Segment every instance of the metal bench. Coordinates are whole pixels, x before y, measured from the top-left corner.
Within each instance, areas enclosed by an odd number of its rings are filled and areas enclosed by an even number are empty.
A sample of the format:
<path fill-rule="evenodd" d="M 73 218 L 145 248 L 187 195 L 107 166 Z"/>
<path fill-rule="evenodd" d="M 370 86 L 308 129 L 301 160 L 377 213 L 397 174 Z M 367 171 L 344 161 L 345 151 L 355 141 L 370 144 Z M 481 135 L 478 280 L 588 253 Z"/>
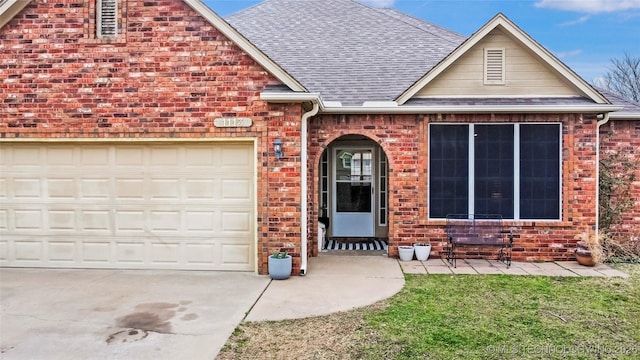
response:
<path fill-rule="evenodd" d="M 499 249 L 498 260 L 504 262 L 508 269 L 511 264 L 511 260 L 513 244 L 513 235 L 511 231 L 503 228 L 503 221 L 502 216 L 498 215 L 462 214 L 454 214 L 446 216 L 446 231 L 449 243 L 446 249 L 446 258 L 449 263 L 456 267 L 456 249 L 459 247 L 491 247 Z"/>

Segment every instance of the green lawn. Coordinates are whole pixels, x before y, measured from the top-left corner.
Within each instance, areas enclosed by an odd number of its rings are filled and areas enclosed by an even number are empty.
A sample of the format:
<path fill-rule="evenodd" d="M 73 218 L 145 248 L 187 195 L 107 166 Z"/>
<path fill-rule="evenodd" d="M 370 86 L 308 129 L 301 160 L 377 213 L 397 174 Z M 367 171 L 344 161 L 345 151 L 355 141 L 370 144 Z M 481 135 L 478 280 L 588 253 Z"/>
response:
<path fill-rule="evenodd" d="M 241 324 L 218 357 L 222 359 L 239 358 L 382 359 L 640 359 L 640 265 L 619 265 L 619 269 L 631 274 L 633 278 L 569 278 L 493 275 L 406 275 L 406 285 L 398 295 L 371 307 L 323 317 L 287 321 Z"/>

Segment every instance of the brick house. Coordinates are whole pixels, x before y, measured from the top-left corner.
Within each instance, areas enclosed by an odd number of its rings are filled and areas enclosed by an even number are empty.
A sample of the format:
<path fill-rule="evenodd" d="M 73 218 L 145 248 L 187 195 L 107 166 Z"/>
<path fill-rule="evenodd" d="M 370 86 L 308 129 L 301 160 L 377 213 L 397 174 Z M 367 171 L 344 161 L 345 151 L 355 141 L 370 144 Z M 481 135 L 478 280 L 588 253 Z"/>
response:
<path fill-rule="evenodd" d="M 327 239 L 375 239 L 394 257 L 400 245 L 429 241 L 438 257 L 445 246 L 444 217 L 449 213 L 500 213 L 515 231 L 514 260 L 571 260 L 576 235 L 597 229 L 597 185 L 598 133 L 607 138 L 606 149 L 633 147 L 638 138 L 640 107 L 606 96 L 591 86 L 500 13 L 468 38 L 391 9 L 374 9 L 351 0 L 269 1 L 223 19 L 197 0 L 135 1 L 113 0 L 6 0 L 0 4 L 0 93 L 2 98 L 1 147 L 0 262 L 1 266 L 242 270 L 265 274 L 270 251 L 285 249 L 294 256 L 294 274 L 306 274 L 308 257 L 315 256 L 327 245 L 319 234 L 319 219 L 327 223 Z M 628 227 L 638 229 L 638 205 Z M 485 255 L 472 248 L 466 256 Z"/>

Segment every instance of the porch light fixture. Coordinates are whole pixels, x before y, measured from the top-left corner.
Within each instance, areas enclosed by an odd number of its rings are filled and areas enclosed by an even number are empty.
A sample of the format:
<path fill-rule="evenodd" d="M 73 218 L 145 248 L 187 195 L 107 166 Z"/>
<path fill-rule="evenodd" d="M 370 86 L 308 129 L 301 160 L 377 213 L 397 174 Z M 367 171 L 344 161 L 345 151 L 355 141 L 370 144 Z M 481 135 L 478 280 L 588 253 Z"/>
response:
<path fill-rule="evenodd" d="M 283 155 L 282 144 L 282 142 L 280 138 L 276 138 L 273 143 L 273 148 L 276 159 L 281 159 Z"/>

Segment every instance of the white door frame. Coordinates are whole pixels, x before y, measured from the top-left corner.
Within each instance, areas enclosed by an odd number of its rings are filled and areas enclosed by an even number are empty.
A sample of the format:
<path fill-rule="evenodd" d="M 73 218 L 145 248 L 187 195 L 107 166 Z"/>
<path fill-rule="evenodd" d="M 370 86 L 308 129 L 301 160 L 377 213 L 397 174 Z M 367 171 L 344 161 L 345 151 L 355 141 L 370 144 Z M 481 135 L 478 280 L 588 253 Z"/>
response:
<path fill-rule="evenodd" d="M 375 159 L 375 149 L 371 146 L 345 146 L 335 146 L 332 151 L 333 156 L 332 175 L 332 207 L 331 211 L 332 231 L 333 236 L 342 237 L 371 237 L 375 236 L 375 211 L 376 207 L 375 188 L 376 184 Z M 343 160 L 337 156 L 342 151 L 350 151 L 348 150 L 363 151 L 368 151 L 371 155 L 371 172 L 369 181 L 358 180 L 359 183 L 365 182 L 369 182 L 371 189 L 370 212 L 338 212 L 337 186 L 339 182 L 338 175 L 338 163 Z M 342 181 L 345 182 L 357 182 L 353 180 Z"/>

